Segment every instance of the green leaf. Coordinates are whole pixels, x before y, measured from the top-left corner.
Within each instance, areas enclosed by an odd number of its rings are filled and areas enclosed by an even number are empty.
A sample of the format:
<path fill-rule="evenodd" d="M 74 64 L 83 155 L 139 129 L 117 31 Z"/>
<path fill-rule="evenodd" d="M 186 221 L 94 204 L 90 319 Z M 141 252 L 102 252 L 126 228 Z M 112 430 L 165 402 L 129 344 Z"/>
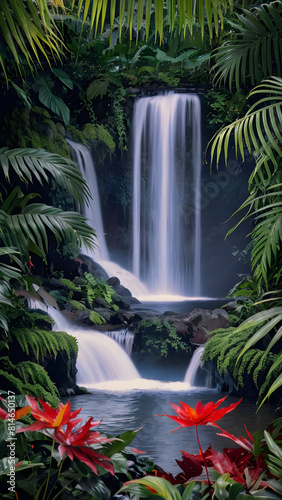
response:
<path fill-rule="evenodd" d="M 126 491 L 134 493 L 134 492 L 138 492 L 138 487 L 136 490 L 136 485 L 143 487 L 146 489 L 141 492 L 146 494 L 145 498 L 152 495 L 152 491 L 148 490 L 151 488 L 155 491 L 154 495 L 159 496 L 167 500 L 181 500 L 181 496 L 176 486 L 173 486 L 170 482 L 165 479 L 158 477 L 154 477 L 148 476 L 143 478 L 130 481 L 124 484 L 124 486 L 116 493 L 118 494 Z"/>
<path fill-rule="evenodd" d="M 65 85 L 70 89 L 73 89 L 73 83 L 69 76 L 61 69 L 59 68 L 53 68 L 53 72 L 61 81 Z"/>
<path fill-rule="evenodd" d="M 134 431 L 131 430 L 127 431 L 120 435 L 116 436 L 117 440 L 113 441 L 110 449 L 107 453 L 107 456 L 111 457 L 112 455 L 121 451 L 124 450 L 125 447 L 129 446 L 135 437 L 137 433 L 140 429 Z"/>
<path fill-rule="evenodd" d="M 68 107 L 61 98 L 55 95 L 46 81 L 41 78 L 42 84 L 39 90 L 39 98 L 40 102 L 62 119 L 66 127 L 69 123 L 70 119 L 70 111 Z"/>

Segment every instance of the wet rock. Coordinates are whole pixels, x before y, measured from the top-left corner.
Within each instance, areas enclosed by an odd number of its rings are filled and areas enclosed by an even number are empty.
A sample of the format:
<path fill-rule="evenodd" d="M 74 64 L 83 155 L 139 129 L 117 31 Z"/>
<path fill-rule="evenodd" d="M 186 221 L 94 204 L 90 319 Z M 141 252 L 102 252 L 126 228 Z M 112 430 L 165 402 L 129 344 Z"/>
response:
<path fill-rule="evenodd" d="M 118 277 L 110 277 L 107 281 L 108 284 L 114 288 L 120 285 L 120 281 Z"/>
<path fill-rule="evenodd" d="M 89 272 L 91 274 L 97 279 L 102 279 L 106 280 L 109 278 L 107 273 L 103 268 L 101 265 L 96 262 L 90 257 L 83 254 L 79 254 L 79 257 L 75 258 L 75 261 L 79 263 L 80 265 L 78 269 L 79 276 L 83 276 L 85 272 Z"/>
<path fill-rule="evenodd" d="M 114 304 L 118 306 L 121 309 L 129 310 L 130 308 L 130 302 L 126 300 L 126 298 L 125 297 L 121 298 L 120 296 L 113 296 L 112 299 Z"/>
<path fill-rule="evenodd" d="M 177 326 L 178 333 L 182 333 L 184 335 L 189 335 L 191 344 L 204 344 L 207 340 L 207 334 L 219 328 L 225 328 L 227 322 L 228 314 L 224 309 L 216 308 L 218 309 L 210 310 L 198 308 L 187 314 L 182 314 L 172 315 L 168 318 Z"/>
<path fill-rule="evenodd" d="M 108 303 L 105 299 L 101 297 L 98 297 L 94 299 L 92 306 L 94 308 L 98 307 L 107 309 L 108 307 L 109 309 L 109 305 Z"/>
<path fill-rule="evenodd" d="M 129 325 L 137 322 L 141 320 L 141 316 L 135 313 L 131 312 L 119 311 L 119 312 L 113 315 L 112 318 L 112 324 L 115 325 Z"/>

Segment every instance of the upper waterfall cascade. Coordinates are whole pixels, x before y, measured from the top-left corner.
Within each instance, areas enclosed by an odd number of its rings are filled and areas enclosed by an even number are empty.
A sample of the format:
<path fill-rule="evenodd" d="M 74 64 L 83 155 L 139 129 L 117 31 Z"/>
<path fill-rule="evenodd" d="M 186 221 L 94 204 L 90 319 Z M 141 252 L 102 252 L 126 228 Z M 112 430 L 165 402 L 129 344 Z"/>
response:
<path fill-rule="evenodd" d="M 194 94 L 178 94 L 171 92 L 167 94 L 137 99 L 135 104 L 133 120 L 133 160 L 134 164 L 133 183 L 133 273 L 144 281 L 151 293 L 200 296 L 201 230 L 200 201 L 201 197 L 201 110 L 199 97 Z"/>
<path fill-rule="evenodd" d="M 199 297 L 201 292 L 201 216 L 200 212 L 201 196 L 201 107 L 199 97 L 194 94 L 177 94 L 170 91 L 168 94 L 137 99 L 134 107 L 132 143 L 133 155 L 133 205 L 132 224 L 133 238 L 132 253 L 133 271 L 126 270 L 110 259 L 105 236 L 98 185 L 93 161 L 89 147 L 67 140 L 74 152 L 78 166 L 90 189 L 93 198 L 89 206 L 85 205 L 83 211 L 97 235 L 97 248 L 93 251 L 82 247 L 82 252 L 91 257 L 103 266 L 109 276 L 119 276 L 122 285 L 129 289 L 135 297 L 144 299 L 150 293 L 154 297 L 172 295 L 182 297 Z"/>
<path fill-rule="evenodd" d="M 91 154 L 90 149 L 86 146 L 67 139 L 75 154 L 77 164 L 90 190 L 92 197 L 90 205 L 84 204 L 83 213 L 88 218 L 88 224 L 95 230 L 97 237 L 97 247 L 93 250 L 83 247 L 81 252 L 92 258 L 101 265 L 109 276 L 117 276 L 120 280 L 121 284 L 130 290 L 134 297 L 145 296 L 149 293 L 145 285 L 135 276 L 130 272 L 109 259 L 109 254 L 105 237 L 97 178 L 94 163 Z"/>

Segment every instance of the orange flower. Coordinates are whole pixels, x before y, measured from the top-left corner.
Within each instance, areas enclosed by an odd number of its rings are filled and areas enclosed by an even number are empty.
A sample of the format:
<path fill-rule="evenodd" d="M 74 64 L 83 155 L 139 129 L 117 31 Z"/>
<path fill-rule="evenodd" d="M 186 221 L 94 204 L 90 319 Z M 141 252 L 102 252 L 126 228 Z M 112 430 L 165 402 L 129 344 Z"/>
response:
<path fill-rule="evenodd" d="M 19 409 L 20 410 L 15 410 L 15 414 L 13 418 L 14 420 L 18 420 L 19 419 L 28 413 L 29 413 L 30 409 L 30 406 L 28 405 L 24 407 Z M 7 413 L 4 409 L 0 408 L 0 419 L 2 420 L 6 420 L 10 418 L 11 418 L 11 413 Z M 3 399 L 2 397 L 1 399 Z"/>
<path fill-rule="evenodd" d="M 33 417 L 38 421 L 23 428 L 18 429 L 17 432 L 34 431 L 38 431 L 49 428 L 61 429 L 65 425 L 71 420 L 72 420 L 81 412 L 81 408 L 71 413 L 71 407 L 70 402 L 64 405 L 61 403 L 58 408 L 54 409 L 50 407 L 47 403 L 38 398 L 41 405 L 43 409 L 40 409 L 37 402 L 34 397 L 26 395 L 26 398 L 31 408 L 31 413 Z M 82 419 L 77 419 L 74 421 L 74 425 L 82 421 Z"/>
<path fill-rule="evenodd" d="M 155 415 L 158 416 L 166 416 L 170 418 L 181 425 L 172 431 L 174 431 L 182 427 L 189 427 L 201 425 L 216 425 L 214 422 L 221 419 L 224 415 L 234 410 L 239 403 L 240 403 L 242 399 L 237 402 L 232 404 L 225 408 L 217 409 L 220 405 L 226 398 L 227 396 L 214 403 L 210 402 L 203 406 L 202 401 L 198 402 L 195 409 L 192 408 L 188 405 L 180 401 L 181 407 L 170 403 L 171 405 L 178 415 L 179 416 L 163 415 Z"/>

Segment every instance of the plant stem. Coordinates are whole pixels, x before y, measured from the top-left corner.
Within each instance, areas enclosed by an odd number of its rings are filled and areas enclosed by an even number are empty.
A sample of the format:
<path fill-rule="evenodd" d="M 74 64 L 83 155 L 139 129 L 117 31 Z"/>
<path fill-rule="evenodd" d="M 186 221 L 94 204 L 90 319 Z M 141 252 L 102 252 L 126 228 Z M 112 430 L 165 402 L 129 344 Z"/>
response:
<path fill-rule="evenodd" d="M 51 472 L 51 467 L 52 457 L 54 449 L 55 444 L 55 440 L 53 438 L 52 443 L 52 448 L 50 457 L 50 461 L 48 475 L 46 482 L 45 490 L 44 492 L 43 499 L 41 500 L 45 500 L 48 488 Z"/>
<path fill-rule="evenodd" d="M 211 485 L 209 477 L 208 470 L 205 458 L 201 447 L 199 437 L 198 431 L 198 427 L 196 424 L 196 431 L 197 439 L 199 447 L 199 453 L 201 456 L 204 462 L 204 464 L 206 472 L 208 483 L 210 487 Z"/>

